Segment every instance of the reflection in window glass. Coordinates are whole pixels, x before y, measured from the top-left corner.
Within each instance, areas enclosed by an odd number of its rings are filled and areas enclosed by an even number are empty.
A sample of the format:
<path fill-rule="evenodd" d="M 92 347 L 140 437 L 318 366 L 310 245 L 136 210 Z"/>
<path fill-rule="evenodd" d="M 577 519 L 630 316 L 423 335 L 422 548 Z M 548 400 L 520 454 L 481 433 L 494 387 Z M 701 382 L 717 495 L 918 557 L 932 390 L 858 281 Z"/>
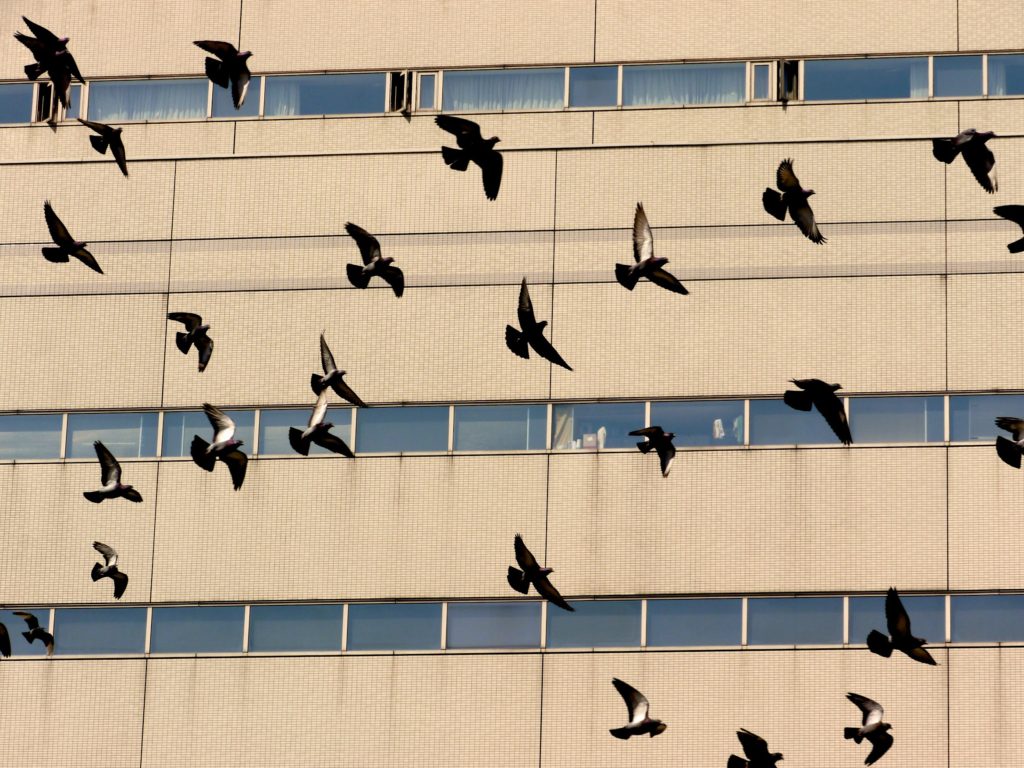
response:
<path fill-rule="evenodd" d="M 341 651 L 342 605 L 338 604 L 314 605 L 253 605 L 250 609 L 249 640 L 249 651 Z"/>
<path fill-rule="evenodd" d="M 0 85 L 0 123 L 26 123 L 31 122 L 33 107 L 32 99 L 33 87 L 31 83 L 6 84 Z"/>
<path fill-rule="evenodd" d="M 617 104 L 618 75 L 618 66 L 607 66 L 603 67 L 570 67 L 569 106 L 576 107 L 613 106 Z"/>
<path fill-rule="evenodd" d="M 213 435 L 213 430 L 205 414 L 201 411 L 179 411 L 177 412 L 165 412 L 162 445 L 162 456 L 190 456 L 190 447 L 194 436 L 198 435 L 208 443 Z M 249 456 L 252 452 L 254 429 L 254 410 L 228 410 L 224 412 L 236 423 L 236 432 L 234 438 L 244 442 L 240 449 Z"/>
<path fill-rule="evenodd" d="M 564 104 L 564 68 L 532 68 L 528 69 L 487 70 L 449 70 L 444 72 L 443 111 L 562 108 Z"/>
<path fill-rule="evenodd" d="M 449 409 L 445 406 L 431 407 L 405 407 L 361 409 L 357 421 L 356 450 L 361 453 L 386 453 L 446 451 L 448 443 L 448 427 Z"/>
<path fill-rule="evenodd" d="M 766 100 L 770 99 L 770 64 L 753 64 L 753 93 L 752 95 L 754 100 Z"/>
<path fill-rule="evenodd" d="M 207 113 L 208 79 L 175 79 L 120 81 L 94 81 L 89 84 L 88 116 L 90 120 L 104 122 L 204 119 Z"/>
<path fill-rule="evenodd" d="M 647 607 L 647 646 L 729 646 L 741 644 L 742 620 L 742 601 L 738 598 L 722 599 L 660 600 L 649 600 Z"/>
<path fill-rule="evenodd" d="M 639 647 L 641 630 L 641 600 L 624 600 L 620 601 L 575 601 L 571 603 L 576 612 L 570 613 L 554 606 L 549 606 L 547 624 L 547 647 L 567 647 L 586 648 L 609 647 Z"/>
<path fill-rule="evenodd" d="M 28 626 L 24 619 L 14 615 L 13 610 L 0 610 L 0 622 L 7 628 L 11 644 L 12 656 L 41 656 L 46 654 L 46 646 L 38 640 L 31 644 L 26 641 L 22 633 L 28 631 Z M 49 631 L 50 608 L 26 608 L 17 610 L 26 612 L 35 616 L 41 628 Z"/>
<path fill-rule="evenodd" d="M 96 458 L 93 441 L 100 440 L 116 458 L 155 456 L 158 414 L 154 412 L 136 413 L 73 413 L 68 415 L 66 458 Z"/>
<path fill-rule="evenodd" d="M 55 458 L 59 457 L 62 416 L 58 414 L 42 414 L 40 415 L 8 415 L 0 416 L 0 460 L 34 459 Z"/>
<path fill-rule="evenodd" d="M 305 431 L 312 409 L 305 409 L 275 409 L 271 410 L 261 409 L 260 414 L 259 441 L 259 451 L 261 455 L 297 455 L 291 446 L 288 437 L 290 427 Z M 351 448 L 351 408 L 342 406 L 337 408 L 328 408 L 324 419 L 335 426 L 330 431 L 339 437 Z M 310 443 L 309 454 L 329 454 L 333 452 L 314 443 Z"/>
<path fill-rule="evenodd" d="M 241 652 L 243 643 L 244 606 L 190 606 L 186 607 L 155 607 L 152 613 L 151 652 L 209 653 L 218 652 Z"/>
<path fill-rule="evenodd" d="M 419 101 L 418 108 L 421 109 L 431 110 L 435 108 L 435 91 L 436 75 L 432 73 L 428 74 L 421 74 L 419 78 Z"/>
<path fill-rule="evenodd" d="M 68 102 L 68 106 L 65 112 L 64 120 L 74 120 L 81 116 L 81 111 L 80 111 L 82 95 L 82 85 L 72 85 L 69 91 Z"/>
<path fill-rule="evenodd" d="M 586 404 L 555 404 L 553 411 L 553 428 L 552 445 L 556 450 L 574 449 L 597 450 L 608 448 L 618 448 L 633 447 L 641 439 L 627 435 L 631 431 L 644 428 L 644 403 L 590 403 Z"/>
<path fill-rule="evenodd" d="M 942 643 L 945 637 L 945 596 L 905 596 L 901 595 L 900 598 L 911 620 L 913 634 L 934 643 Z M 849 602 L 849 643 L 854 644 L 866 644 L 867 635 L 874 629 L 888 635 L 885 613 L 885 597 L 850 597 Z"/>
<path fill-rule="evenodd" d="M 1015 642 L 1024 641 L 1024 595 L 954 595 L 951 599 L 951 638 L 953 642 Z"/>
<path fill-rule="evenodd" d="M 441 648 L 441 603 L 402 603 L 398 604 L 350 604 L 349 612 L 347 649 L 354 650 L 428 650 Z"/>
<path fill-rule="evenodd" d="M 675 432 L 674 446 L 705 446 L 738 445 L 743 443 L 744 435 L 743 415 L 744 411 L 744 400 L 722 400 L 718 401 L 651 402 L 651 424 L 660 426 L 666 431 Z"/>
<path fill-rule="evenodd" d="M 841 644 L 843 633 L 843 600 L 838 597 L 818 598 L 757 598 L 748 600 L 748 645 L 782 645 Z"/>
<path fill-rule="evenodd" d="M 81 608 L 57 609 L 54 623 L 55 653 L 72 655 L 85 654 L 141 654 L 145 652 L 146 609 L 141 607 L 127 608 Z"/>
<path fill-rule="evenodd" d="M 539 647 L 541 607 L 540 602 L 506 602 L 502 603 L 452 603 L 448 605 L 447 648 L 502 648 Z"/>
<path fill-rule="evenodd" d="M 1024 54 L 1009 54 L 1005 55 L 988 55 L 988 62 L 989 72 L 988 79 L 988 89 L 989 95 L 1015 95 L 1024 94 Z"/>
<path fill-rule="evenodd" d="M 750 400 L 750 441 L 753 445 L 831 444 L 840 442 L 816 408 L 806 412 L 791 408 L 782 400 Z M 855 440 L 859 439 L 856 429 L 851 425 Z"/>
<path fill-rule="evenodd" d="M 737 103 L 745 100 L 746 63 L 731 63 L 699 64 L 651 65 L 623 66 L 623 105 L 631 106 L 648 105 Z"/>
<path fill-rule="evenodd" d="M 454 449 L 459 451 L 478 450 L 543 450 L 546 446 L 547 409 L 545 405 L 513 405 L 509 406 L 455 406 Z"/>
<path fill-rule="evenodd" d="M 264 114 L 268 116 L 383 113 L 385 109 L 386 91 L 386 75 L 382 73 L 342 74 L 266 77 L 265 82 L 266 93 Z"/>
<path fill-rule="evenodd" d="M 1024 417 L 1024 395 L 971 395 L 950 397 L 950 440 L 955 441 L 984 440 L 993 441 L 997 435 L 1008 436 L 1006 432 L 995 426 L 994 419 L 998 416 Z"/>
<path fill-rule="evenodd" d="M 246 96 L 240 109 L 235 109 L 230 88 L 224 88 L 214 85 L 212 95 L 212 117 L 256 117 L 259 113 L 259 105 L 262 77 L 252 76 L 250 82 Z"/>
<path fill-rule="evenodd" d="M 928 397 L 871 397 L 855 398 L 850 401 L 850 414 L 851 425 L 859 443 L 883 442 L 940 442 L 944 440 L 944 405 L 942 396 Z"/>
<path fill-rule="evenodd" d="M 982 55 L 972 56 L 937 56 L 933 58 L 934 95 L 938 97 L 971 96 L 978 96 L 982 94 Z"/>
<path fill-rule="evenodd" d="M 928 57 L 898 57 L 890 58 L 820 60 L 807 60 L 804 64 L 804 97 L 806 101 L 823 100 L 842 100 L 924 98 L 928 96 Z"/>

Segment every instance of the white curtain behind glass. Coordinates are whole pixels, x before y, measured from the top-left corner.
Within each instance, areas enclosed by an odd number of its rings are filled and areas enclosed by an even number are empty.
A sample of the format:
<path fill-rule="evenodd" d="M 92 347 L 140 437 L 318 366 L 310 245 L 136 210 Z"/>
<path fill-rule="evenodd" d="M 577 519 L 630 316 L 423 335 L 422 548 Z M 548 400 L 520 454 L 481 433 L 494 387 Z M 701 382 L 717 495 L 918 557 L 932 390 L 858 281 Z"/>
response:
<path fill-rule="evenodd" d="M 926 98 L 929 96 L 928 85 L 928 63 L 927 58 L 921 58 L 911 59 L 910 76 L 910 98 Z"/>
<path fill-rule="evenodd" d="M 443 91 L 443 110 L 450 111 L 559 108 L 564 104 L 564 68 L 548 68 L 525 70 L 450 71 L 444 72 Z"/>
<path fill-rule="evenodd" d="M 185 80 L 96 82 L 90 85 L 88 112 L 90 119 L 106 122 L 153 120 L 202 119 L 206 114 L 208 81 L 204 79 Z"/>
<path fill-rule="evenodd" d="M 268 116 L 286 116 L 299 114 L 299 109 L 301 101 L 301 80 L 285 77 L 266 78 L 266 90 L 264 114 Z"/>
<path fill-rule="evenodd" d="M 726 64 L 692 65 L 633 66 L 623 67 L 623 104 L 628 105 L 705 104 L 743 102 L 745 98 L 745 65 L 741 63 L 724 63 Z"/>

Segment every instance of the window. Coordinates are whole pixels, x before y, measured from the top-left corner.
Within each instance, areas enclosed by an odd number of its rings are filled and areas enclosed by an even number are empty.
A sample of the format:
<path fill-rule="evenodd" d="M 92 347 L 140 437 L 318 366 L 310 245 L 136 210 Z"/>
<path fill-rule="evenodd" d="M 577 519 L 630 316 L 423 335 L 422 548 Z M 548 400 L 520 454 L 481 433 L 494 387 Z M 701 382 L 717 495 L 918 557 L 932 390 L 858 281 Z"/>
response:
<path fill-rule="evenodd" d="M 966 441 L 975 440 L 994 441 L 997 435 L 1007 436 L 1006 432 L 996 427 L 993 420 L 998 416 L 1017 416 L 1024 417 L 1024 395 L 972 395 L 950 397 L 950 441 Z"/>
<path fill-rule="evenodd" d="M 841 644 L 843 632 L 843 599 L 836 597 L 818 598 L 757 598 L 748 600 L 748 645 L 782 645 Z"/>
<path fill-rule="evenodd" d="M 368 73 L 364 74 L 344 74 L 266 77 L 265 82 L 266 93 L 264 114 L 268 116 L 356 114 L 384 112 L 387 98 L 385 73 Z"/>
<path fill-rule="evenodd" d="M 851 399 L 849 403 L 849 416 L 858 443 L 911 442 L 940 442 L 944 440 L 944 405 L 942 396 L 930 397 L 860 397 Z"/>
<path fill-rule="evenodd" d="M 81 116 L 81 108 L 84 91 L 81 85 L 72 85 L 69 90 L 68 105 L 64 112 L 64 119 L 69 121 L 74 120 Z"/>
<path fill-rule="evenodd" d="M 618 98 L 618 66 L 605 66 L 601 67 L 570 67 L 569 96 L 569 107 L 615 106 Z"/>
<path fill-rule="evenodd" d="M 771 100 L 770 80 L 771 66 L 769 63 L 754 63 L 752 66 L 752 100 Z"/>
<path fill-rule="evenodd" d="M 294 427 L 304 431 L 307 427 L 311 409 L 276 409 L 260 411 L 259 444 L 259 454 L 264 455 L 276 454 L 281 455 L 298 455 L 290 445 L 288 434 L 289 429 Z M 328 408 L 324 420 L 334 425 L 331 431 L 351 447 L 351 407 Z M 309 449 L 309 454 L 332 454 L 328 449 L 312 443 Z"/>
<path fill-rule="evenodd" d="M 1000 96 L 1024 94 L 1024 54 L 988 55 L 988 94 Z"/>
<path fill-rule="evenodd" d="M 808 60 L 804 62 L 804 99 L 808 101 L 821 100 L 847 100 L 924 98 L 928 96 L 928 57 L 899 57 L 889 58 L 819 60 Z"/>
<path fill-rule="evenodd" d="M 93 441 L 100 440 L 117 459 L 126 458 L 155 456 L 158 414 L 154 412 L 136 413 L 73 413 L 68 415 L 66 458 L 96 458 Z"/>
<path fill-rule="evenodd" d="M 41 414 L 39 415 L 8 415 L 0 416 L 0 460 L 38 459 L 59 458 L 62 423 L 62 414 Z"/>
<path fill-rule="evenodd" d="M 190 606 L 186 607 L 157 607 L 152 610 L 151 651 L 155 653 L 196 653 L 241 652 L 243 640 L 244 606 Z"/>
<path fill-rule="evenodd" d="M 7 627 L 12 649 L 12 656 L 41 656 L 46 654 L 46 647 L 38 640 L 34 643 L 29 644 L 21 634 L 29 629 L 25 621 L 11 610 L 1 610 L 0 615 L 0 623 Z M 39 622 L 39 626 L 45 630 L 49 630 L 50 608 L 27 608 L 18 610 L 33 614 Z"/>
<path fill-rule="evenodd" d="M 53 101 L 53 87 L 51 83 L 40 82 L 37 91 L 37 99 L 34 114 L 32 119 L 36 122 L 51 121 L 55 116 L 55 107 Z"/>
<path fill-rule="evenodd" d="M 933 80 L 934 96 L 939 97 L 974 96 L 982 96 L 982 55 L 973 56 L 937 56 L 933 58 Z"/>
<path fill-rule="evenodd" d="M 901 600 L 911 620 L 913 634 L 936 643 L 944 642 L 945 634 L 945 596 L 901 596 Z M 866 644 L 867 635 L 874 629 L 888 635 L 885 611 L 885 597 L 850 597 L 849 602 L 849 625 L 848 636 L 850 644 Z"/>
<path fill-rule="evenodd" d="M 564 104 L 564 68 L 547 68 L 484 70 L 449 70 L 444 73 L 442 98 L 444 111 L 527 109 L 540 109 L 561 108 Z"/>
<path fill-rule="evenodd" d="M 418 108 L 422 110 L 432 110 L 436 109 L 436 100 L 435 91 L 437 78 L 436 73 L 420 73 L 418 77 L 419 88 L 418 89 Z"/>
<path fill-rule="evenodd" d="M 750 400 L 750 444 L 755 445 L 835 444 L 840 442 L 816 408 L 806 412 L 793 409 L 780 400 Z M 855 430 L 854 437 L 858 439 Z"/>
<path fill-rule="evenodd" d="M 631 106 L 654 105 L 739 103 L 745 100 L 746 63 L 730 63 L 623 66 L 623 105 Z"/>
<path fill-rule="evenodd" d="M 88 116 L 90 120 L 109 123 L 127 121 L 204 119 L 207 114 L 208 79 L 173 79 L 117 81 L 94 81 L 90 83 Z"/>
<path fill-rule="evenodd" d="M 33 114 L 33 87 L 31 83 L 0 84 L 0 123 L 27 123 L 31 121 Z"/>
<path fill-rule="evenodd" d="M 797 100 L 799 96 L 799 74 L 800 64 L 799 60 L 780 60 L 778 63 L 777 76 L 778 100 L 783 102 Z"/>
<path fill-rule="evenodd" d="M 541 607 L 540 602 L 504 602 L 500 603 L 452 603 L 448 605 L 447 636 L 447 647 L 452 649 L 467 648 L 539 648 Z"/>
<path fill-rule="evenodd" d="M 954 595 L 951 599 L 951 641 L 956 642 L 1017 642 L 1024 641 L 1024 595 Z M 920 636 L 915 625 L 914 625 L 914 634 Z"/>
<path fill-rule="evenodd" d="M 388 110 L 394 112 L 406 112 L 411 110 L 411 74 L 406 71 L 398 71 L 390 73 L 389 99 Z"/>
<path fill-rule="evenodd" d="M 349 611 L 347 649 L 357 651 L 380 650 L 428 650 L 439 649 L 441 644 L 441 619 L 442 607 L 440 603 L 402 603 L 398 604 L 350 604 Z"/>
<path fill-rule="evenodd" d="M 250 609 L 249 639 L 248 650 L 253 651 L 341 651 L 342 604 L 315 605 L 253 605 Z"/>
<path fill-rule="evenodd" d="M 257 117 L 259 112 L 262 78 L 254 75 L 250 80 L 247 93 L 241 108 L 236 110 L 233 101 L 232 93 L 230 88 L 222 88 L 216 85 L 212 85 L 212 117 Z"/>
<path fill-rule="evenodd" d="M 162 456 L 190 456 L 190 448 L 194 436 L 198 435 L 208 442 L 212 439 L 213 430 L 204 412 L 200 411 L 165 412 L 162 445 Z M 252 453 L 254 429 L 254 412 L 250 410 L 228 410 L 224 412 L 236 423 L 235 439 L 243 440 L 242 451 L 248 455 Z"/>
<path fill-rule="evenodd" d="M 546 448 L 547 405 L 512 405 L 508 406 L 455 406 L 454 449 L 459 451 L 482 450 L 542 450 Z"/>
<path fill-rule="evenodd" d="M 404 407 L 360 409 L 357 421 L 356 450 L 362 453 L 374 453 L 427 452 L 446 451 L 448 446 L 448 406 L 432 407 Z"/>
<path fill-rule="evenodd" d="M 576 612 L 570 613 L 554 606 L 549 606 L 547 619 L 548 647 L 566 648 L 639 647 L 641 630 L 641 600 L 624 600 L 620 601 L 575 601 L 571 603 Z"/>
<path fill-rule="evenodd" d="M 620 448 L 633 447 L 640 439 L 627 435 L 631 431 L 644 428 L 644 403 L 591 403 L 587 404 L 556 404 L 553 410 L 553 428 L 552 445 L 556 450 L 577 449 L 598 450 L 608 448 Z"/>
<path fill-rule="evenodd" d="M 742 620 L 742 599 L 647 600 L 647 646 L 728 646 L 741 644 Z"/>
<path fill-rule="evenodd" d="M 660 426 L 666 431 L 676 433 L 675 446 L 705 446 L 742 445 L 744 440 L 744 400 L 721 400 L 717 401 L 651 402 L 651 424 Z"/>
<path fill-rule="evenodd" d="M 147 608 L 133 607 L 129 608 L 83 608 L 57 609 L 54 623 L 55 653 L 73 655 L 98 654 L 141 654 L 145 652 L 146 618 Z"/>

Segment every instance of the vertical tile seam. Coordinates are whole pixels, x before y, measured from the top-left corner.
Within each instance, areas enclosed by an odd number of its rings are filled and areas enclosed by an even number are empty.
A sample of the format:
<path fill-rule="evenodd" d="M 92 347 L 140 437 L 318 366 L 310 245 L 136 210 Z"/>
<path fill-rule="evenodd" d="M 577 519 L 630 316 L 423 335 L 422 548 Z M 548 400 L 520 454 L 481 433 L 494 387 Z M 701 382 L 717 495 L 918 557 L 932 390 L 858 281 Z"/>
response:
<path fill-rule="evenodd" d="M 173 164 L 172 181 L 172 193 L 170 223 L 168 243 L 168 259 L 167 280 L 165 292 L 164 325 L 164 333 L 161 341 L 163 345 L 161 379 L 160 384 L 160 407 L 164 408 L 165 400 L 167 350 L 167 335 L 170 329 L 168 316 L 171 287 L 173 252 L 175 213 L 176 191 L 176 177 L 178 161 L 176 159 Z"/>
<path fill-rule="evenodd" d="M 239 20 L 238 24 L 237 47 L 239 51 L 242 48 L 241 43 L 242 25 L 244 4 L 244 0 L 239 0 Z"/>
<path fill-rule="evenodd" d="M 598 5 L 598 0 L 594 0 L 593 27 L 593 48 L 592 61 L 596 63 L 597 27 Z"/>
<path fill-rule="evenodd" d="M 542 652 L 539 654 L 540 666 L 540 683 L 539 706 L 538 717 L 539 721 L 538 734 L 538 768 L 542 768 L 543 764 L 543 710 L 544 688 L 544 678 L 546 654 Z"/>
<path fill-rule="evenodd" d="M 554 152 L 553 187 L 553 204 L 551 230 L 552 236 L 552 251 L 550 297 L 550 317 L 551 327 L 550 334 L 552 346 L 555 342 L 554 336 L 555 332 L 554 324 L 555 314 L 555 288 L 556 266 L 557 234 L 557 198 L 558 176 L 558 160 L 559 152 L 556 148 Z M 549 362 L 549 383 L 548 400 L 552 399 L 553 387 L 553 374 L 554 364 Z"/>
<path fill-rule="evenodd" d="M 144 670 L 144 675 L 142 699 L 142 708 L 140 728 L 140 743 L 139 768 L 143 768 L 144 764 L 145 719 L 147 690 L 148 682 L 148 668 L 149 658 L 143 658 Z"/>

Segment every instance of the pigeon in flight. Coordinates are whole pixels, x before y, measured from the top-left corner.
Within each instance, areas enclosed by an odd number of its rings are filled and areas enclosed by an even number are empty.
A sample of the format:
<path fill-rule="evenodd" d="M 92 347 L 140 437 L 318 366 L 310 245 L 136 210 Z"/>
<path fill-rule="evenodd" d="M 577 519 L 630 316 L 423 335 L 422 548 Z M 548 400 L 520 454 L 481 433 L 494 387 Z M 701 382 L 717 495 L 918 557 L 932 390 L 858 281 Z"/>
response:
<path fill-rule="evenodd" d="M 246 473 L 248 458 L 239 448 L 244 442 L 233 438 L 236 428 L 235 422 L 220 409 L 208 403 L 204 403 L 202 408 L 215 432 L 212 441 L 208 443 L 197 435 L 194 436 L 191 447 L 191 455 L 195 463 L 208 472 L 212 472 L 218 459 L 227 465 L 236 491 L 242 486 Z"/>
<path fill-rule="evenodd" d="M 996 441 L 997 454 L 1003 462 L 1016 469 L 1021 467 L 1022 452 L 1024 452 L 1024 420 L 1014 417 L 1001 416 L 995 419 L 995 424 L 1001 429 L 1011 432 L 1014 439 L 1010 440 L 1002 436 L 997 436 Z"/>
<path fill-rule="evenodd" d="M 871 652 L 887 658 L 891 656 L 893 650 L 899 650 L 918 662 L 934 666 L 938 664 L 927 650 L 921 647 L 926 644 L 926 640 L 912 636 L 910 619 L 895 588 L 889 588 L 886 599 L 885 608 L 889 637 L 876 630 L 872 630 L 867 637 L 866 642 Z"/>
<path fill-rule="evenodd" d="M 10 657 L 12 651 L 11 640 L 6 625 L 0 622 L 0 654 L 4 657 Z"/>
<path fill-rule="evenodd" d="M 534 351 L 543 358 L 570 371 L 574 370 L 564 360 L 543 335 L 543 330 L 548 325 L 547 321 L 537 322 L 535 316 L 525 276 L 521 286 L 518 308 L 518 315 L 521 331 L 510 325 L 506 325 L 505 338 L 506 344 L 513 353 L 522 358 L 529 359 L 529 347 L 533 347 Z"/>
<path fill-rule="evenodd" d="M 118 167 L 124 176 L 128 178 L 125 150 L 122 138 L 122 128 L 78 118 L 78 121 L 98 134 L 89 137 L 91 143 L 95 150 L 101 154 L 106 154 L 108 146 Z"/>
<path fill-rule="evenodd" d="M 634 217 L 633 232 L 633 250 L 635 263 L 631 265 L 616 264 L 615 269 L 616 280 L 628 290 L 633 290 L 640 278 L 644 277 L 669 291 L 685 295 L 689 293 L 676 277 L 662 268 L 668 262 L 667 258 L 654 256 L 652 233 L 642 203 L 638 203 Z"/>
<path fill-rule="evenodd" d="M 828 384 L 818 379 L 793 380 L 791 382 L 803 391 L 787 390 L 784 394 L 784 402 L 792 408 L 803 411 L 810 411 L 814 406 L 824 418 L 834 433 L 844 445 L 850 445 L 853 441 L 846 413 L 842 401 L 834 393 L 842 387 L 838 384 Z"/>
<path fill-rule="evenodd" d="M 323 389 L 320 393 L 308 422 L 308 426 L 304 431 L 296 428 L 289 428 L 289 441 L 294 450 L 304 456 L 308 456 L 310 443 L 314 443 L 335 453 L 351 458 L 355 458 L 353 452 L 341 438 L 328 431 L 334 426 L 332 423 L 323 421 L 327 410 L 327 390 Z"/>
<path fill-rule="evenodd" d="M 104 557 L 104 564 L 95 563 L 92 569 L 91 576 L 94 582 L 102 578 L 110 578 L 114 583 L 114 599 L 121 599 L 128 585 L 128 576 L 117 568 L 118 554 L 111 546 L 95 541 L 92 546 Z"/>
<path fill-rule="evenodd" d="M 185 326 L 186 332 L 176 331 L 176 345 L 183 354 L 187 355 L 193 344 L 198 352 L 198 371 L 201 373 L 206 369 L 212 354 L 214 344 L 208 335 L 210 324 L 204 324 L 201 315 L 187 312 L 172 312 L 167 315 L 168 319 L 181 323 Z"/>
<path fill-rule="evenodd" d="M 978 182 L 986 192 L 992 193 L 999 189 L 994 169 L 995 161 L 994 155 L 985 144 L 996 135 L 993 131 L 980 132 L 972 128 L 963 131 L 951 139 L 932 139 L 933 147 L 933 157 L 949 165 L 955 160 L 958 154 L 962 155 L 965 162 Z"/>
<path fill-rule="evenodd" d="M 1024 231 L 1024 206 L 1020 205 L 1005 205 L 995 207 L 992 211 L 998 215 L 1020 226 Z M 1009 253 L 1019 253 L 1024 251 L 1024 237 L 1007 245 Z"/>
<path fill-rule="evenodd" d="M 565 601 L 560 594 L 549 581 L 548 576 L 554 570 L 550 568 L 541 568 L 533 555 L 526 546 L 520 534 L 515 535 L 515 553 L 517 563 L 522 570 L 509 566 L 508 570 L 507 579 L 511 587 L 522 594 L 527 594 L 532 583 L 538 594 L 553 604 L 567 611 L 573 612 L 574 608 Z"/>
<path fill-rule="evenodd" d="M 627 740 L 633 736 L 648 734 L 651 738 L 664 732 L 668 726 L 663 721 L 648 717 L 649 707 L 649 702 L 647 698 L 633 687 L 617 678 L 613 678 L 612 683 L 626 703 L 629 721 L 626 726 L 610 730 L 611 735 L 622 740 Z"/>
<path fill-rule="evenodd" d="M 63 223 L 55 213 L 49 201 L 44 201 L 44 214 L 51 238 L 57 247 L 42 247 L 42 253 L 47 260 L 53 263 L 66 263 L 72 255 L 97 273 L 103 274 L 102 270 L 91 253 L 85 247 L 87 243 L 74 240 Z"/>
<path fill-rule="evenodd" d="M 101 441 L 94 441 L 94 447 L 101 466 L 101 478 L 102 486 L 99 490 L 83 492 L 83 496 L 89 501 L 97 504 L 107 499 L 124 498 L 132 502 L 138 503 L 144 501 L 141 495 L 132 485 L 125 485 L 120 482 L 122 474 L 121 466 Z"/>
<path fill-rule="evenodd" d="M 323 390 L 329 387 L 341 398 L 359 407 L 368 407 L 354 392 L 343 379 L 347 372 L 337 369 L 333 355 L 322 332 L 320 336 L 320 345 L 321 359 L 324 375 L 311 374 L 311 386 L 314 392 L 319 395 Z"/>
<path fill-rule="evenodd" d="M 637 444 L 640 451 L 645 454 L 655 449 L 659 457 L 663 477 L 668 477 L 677 450 L 672 443 L 676 433 L 665 432 L 660 426 L 653 426 L 628 432 L 630 436 L 642 436 L 648 439 Z"/>
<path fill-rule="evenodd" d="M 402 297 L 404 290 L 404 275 L 401 269 L 393 265 L 394 257 L 382 257 L 379 241 L 359 226 L 350 222 L 345 225 L 346 231 L 357 243 L 364 264 L 363 268 L 353 264 L 346 264 L 347 276 L 354 287 L 366 289 L 372 276 L 378 276 L 390 285 L 397 297 Z"/>
<path fill-rule="evenodd" d="M 194 45 L 214 55 L 218 58 L 205 58 L 205 71 L 209 79 L 215 84 L 223 88 L 230 88 L 234 105 L 237 111 L 243 105 L 247 92 L 251 77 L 246 61 L 253 55 L 251 51 L 240 52 L 229 42 L 204 40 L 194 41 Z"/>
<path fill-rule="evenodd" d="M 450 168 L 459 171 L 466 171 L 471 160 L 482 169 L 484 190 L 487 198 L 492 201 L 497 198 L 501 184 L 503 169 L 503 156 L 493 148 L 500 140 L 497 136 L 484 140 L 479 125 L 472 121 L 450 115 L 440 114 L 435 119 L 435 123 L 442 129 L 454 135 L 459 149 L 442 146 L 442 155 L 445 162 Z"/>
<path fill-rule="evenodd" d="M 20 611 L 13 611 L 14 615 L 23 619 L 27 623 L 28 630 L 22 633 L 23 637 L 30 644 L 37 640 L 43 643 L 47 650 L 47 655 L 52 656 L 54 649 L 54 638 L 52 634 L 41 627 L 36 616 L 28 612 Z"/>
<path fill-rule="evenodd" d="M 793 170 L 791 159 L 786 159 L 778 166 L 776 184 L 782 194 L 767 187 L 762 196 L 763 205 L 766 211 L 780 221 L 784 221 L 787 209 L 792 220 L 804 235 L 815 244 L 823 244 L 828 241 L 819 231 L 812 211 L 807 201 L 808 197 L 816 193 L 811 189 L 803 189 Z"/>
<path fill-rule="evenodd" d="M 847 698 L 863 712 L 861 728 L 849 727 L 844 728 L 844 739 L 852 740 L 859 745 L 865 738 L 872 744 L 873 748 L 865 760 L 865 765 L 871 765 L 878 761 L 891 747 L 894 741 L 892 735 L 888 732 L 892 726 L 888 723 L 883 722 L 884 711 L 881 705 L 867 697 L 852 692 L 847 694 Z"/>
<path fill-rule="evenodd" d="M 39 78 L 44 72 L 48 72 L 60 103 L 67 109 L 68 105 L 68 90 L 73 77 L 81 83 L 85 83 L 73 56 L 67 48 L 68 37 L 59 38 L 49 30 L 41 25 L 35 23 L 23 16 L 23 20 L 35 37 L 18 32 L 13 36 L 32 53 L 36 63 L 24 66 L 25 75 L 33 81 Z"/>
<path fill-rule="evenodd" d="M 746 759 L 741 758 L 735 755 L 730 755 L 727 764 L 727 768 L 775 768 L 777 762 L 783 760 L 782 753 L 769 753 L 766 740 L 745 729 L 737 730 L 737 736 L 743 749 Z"/>

